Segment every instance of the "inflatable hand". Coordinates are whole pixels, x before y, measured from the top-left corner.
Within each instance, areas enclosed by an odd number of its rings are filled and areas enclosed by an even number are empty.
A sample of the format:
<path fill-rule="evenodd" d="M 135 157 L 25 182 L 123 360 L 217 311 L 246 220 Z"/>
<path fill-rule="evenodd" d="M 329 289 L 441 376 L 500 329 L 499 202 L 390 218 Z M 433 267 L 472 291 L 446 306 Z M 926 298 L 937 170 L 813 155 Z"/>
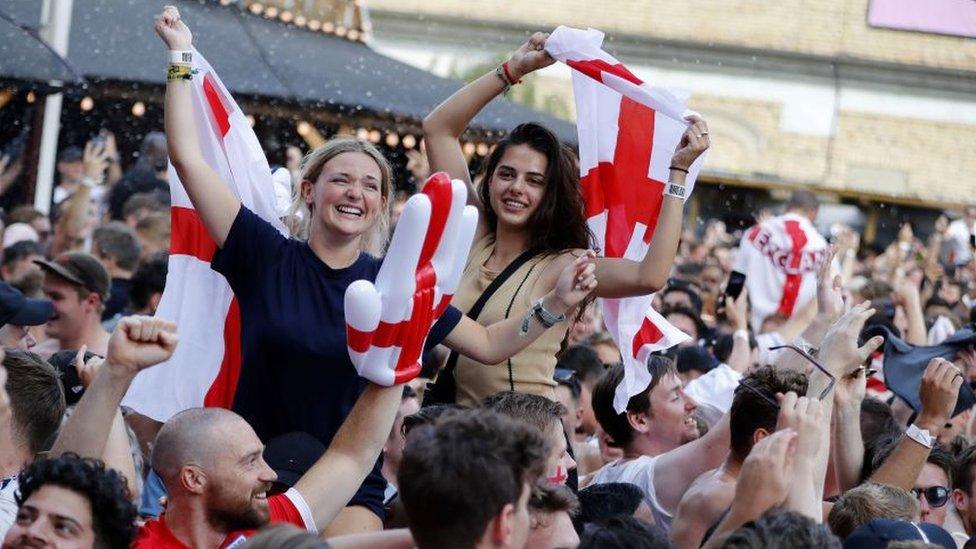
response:
<path fill-rule="evenodd" d="M 477 225 L 477 210 L 472 206 L 466 206 L 467 190 L 463 182 L 450 180 L 445 173 L 439 172 L 429 178 L 422 192 L 409 199 L 399 219 L 386 256 L 374 283 L 364 280 L 355 281 L 346 290 L 344 301 L 348 351 L 359 375 L 377 384 L 387 386 L 403 383 L 417 376 L 421 370 L 420 357 L 430 328 L 446 309 L 459 283 Z"/>

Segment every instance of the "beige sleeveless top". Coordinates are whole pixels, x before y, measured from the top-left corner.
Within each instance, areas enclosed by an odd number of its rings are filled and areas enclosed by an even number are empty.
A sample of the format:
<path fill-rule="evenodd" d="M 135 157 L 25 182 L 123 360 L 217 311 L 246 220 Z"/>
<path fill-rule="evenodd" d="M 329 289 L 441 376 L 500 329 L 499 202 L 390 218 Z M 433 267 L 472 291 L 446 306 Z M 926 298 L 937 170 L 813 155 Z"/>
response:
<path fill-rule="evenodd" d="M 486 397 L 501 391 L 513 390 L 524 393 L 537 394 L 554 400 L 554 372 L 557 353 L 568 329 L 568 322 L 562 322 L 547 331 L 528 347 L 510 359 L 494 365 L 485 365 L 464 356 L 459 356 L 455 372 L 458 404 L 469 406 L 477 405 Z M 532 296 L 536 294 L 538 280 L 558 254 L 533 257 L 511 275 L 496 291 L 484 306 L 477 320 L 483 327 L 510 318 L 521 318 L 534 304 Z M 494 235 L 488 235 L 475 243 L 452 304 L 464 312 L 468 311 L 501 271 L 491 271 L 483 266 L 494 250 Z"/>

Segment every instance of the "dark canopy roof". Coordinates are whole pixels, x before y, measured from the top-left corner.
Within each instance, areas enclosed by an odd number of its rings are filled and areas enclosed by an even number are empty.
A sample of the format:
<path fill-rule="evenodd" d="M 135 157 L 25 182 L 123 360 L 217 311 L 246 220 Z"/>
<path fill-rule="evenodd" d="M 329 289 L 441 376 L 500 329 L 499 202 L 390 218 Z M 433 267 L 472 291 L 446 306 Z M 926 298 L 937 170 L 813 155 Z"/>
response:
<path fill-rule="evenodd" d="M 373 112 L 378 114 L 421 119 L 439 103 L 460 87 L 461 83 L 439 77 L 379 54 L 365 45 L 323 33 L 310 31 L 250 14 L 238 7 L 191 0 L 176 0 L 175 4 L 194 33 L 194 44 L 207 58 L 232 92 L 313 103 L 329 109 Z M 84 76 L 92 80 L 103 79 L 164 84 L 166 52 L 153 30 L 152 20 L 162 4 L 143 0 L 74 0 L 68 61 Z M 491 130 L 508 130 L 521 122 L 536 121 L 547 125 L 565 140 L 576 142 L 574 124 L 505 100 L 496 100 L 475 119 L 474 126 Z M 12 0 L 14 8 L 28 22 L 37 21 L 36 2 Z"/>
<path fill-rule="evenodd" d="M 80 83 L 81 80 L 68 63 L 39 38 L 35 30 L 19 22 L 0 7 L 0 71 L 0 79 L 19 80 L 38 83 L 45 83 L 51 81 L 62 81 L 68 83 Z"/>

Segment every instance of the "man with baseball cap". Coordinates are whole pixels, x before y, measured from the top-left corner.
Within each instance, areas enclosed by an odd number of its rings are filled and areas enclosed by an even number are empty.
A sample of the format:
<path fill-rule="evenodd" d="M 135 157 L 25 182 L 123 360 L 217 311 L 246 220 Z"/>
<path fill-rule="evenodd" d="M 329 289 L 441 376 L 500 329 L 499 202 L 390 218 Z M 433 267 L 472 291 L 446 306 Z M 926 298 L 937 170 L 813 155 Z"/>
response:
<path fill-rule="evenodd" d="M 0 281 L 0 346 L 27 350 L 35 344 L 28 332 L 28 327 L 44 324 L 54 314 L 52 305 L 48 300 L 28 299 L 18 290 L 6 283 Z"/>
<path fill-rule="evenodd" d="M 46 333 L 51 339 L 38 346 L 35 351 L 46 358 L 58 350 L 77 349 L 87 345 L 89 351 L 101 356 L 106 354 L 109 335 L 101 326 L 101 315 L 109 296 L 110 278 L 104 266 L 90 254 L 75 252 L 63 254 L 51 261 L 35 260 L 45 273 L 44 292 L 52 302 L 54 313 L 46 327 Z"/>

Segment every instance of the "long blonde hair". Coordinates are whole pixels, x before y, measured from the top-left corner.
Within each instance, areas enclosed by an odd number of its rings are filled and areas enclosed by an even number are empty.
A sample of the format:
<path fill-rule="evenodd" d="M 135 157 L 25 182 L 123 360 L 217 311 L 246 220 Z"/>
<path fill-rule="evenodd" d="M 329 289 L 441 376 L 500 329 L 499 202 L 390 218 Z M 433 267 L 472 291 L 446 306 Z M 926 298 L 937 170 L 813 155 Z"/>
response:
<path fill-rule="evenodd" d="M 287 215 L 294 222 L 290 224 L 293 236 L 303 239 L 308 239 L 312 216 L 312 212 L 302 195 L 303 182 L 307 180 L 314 185 L 326 163 L 341 154 L 355 152 L 364 153 L 376 162 L 381 171 L 381 195 L 383 204 L 371 229 L 361 237 L 360 249 L 374 255 L 382 255 L 388 242 L 392 202 L 390 198 L 392 191 L 392 169 L 387 160 L 375 146 L 367 141 L 353 137 L 336 137 L 309 152 L 303 159 L 300 165 L 300 183 L 296 185 L 292 203 Z"/>

